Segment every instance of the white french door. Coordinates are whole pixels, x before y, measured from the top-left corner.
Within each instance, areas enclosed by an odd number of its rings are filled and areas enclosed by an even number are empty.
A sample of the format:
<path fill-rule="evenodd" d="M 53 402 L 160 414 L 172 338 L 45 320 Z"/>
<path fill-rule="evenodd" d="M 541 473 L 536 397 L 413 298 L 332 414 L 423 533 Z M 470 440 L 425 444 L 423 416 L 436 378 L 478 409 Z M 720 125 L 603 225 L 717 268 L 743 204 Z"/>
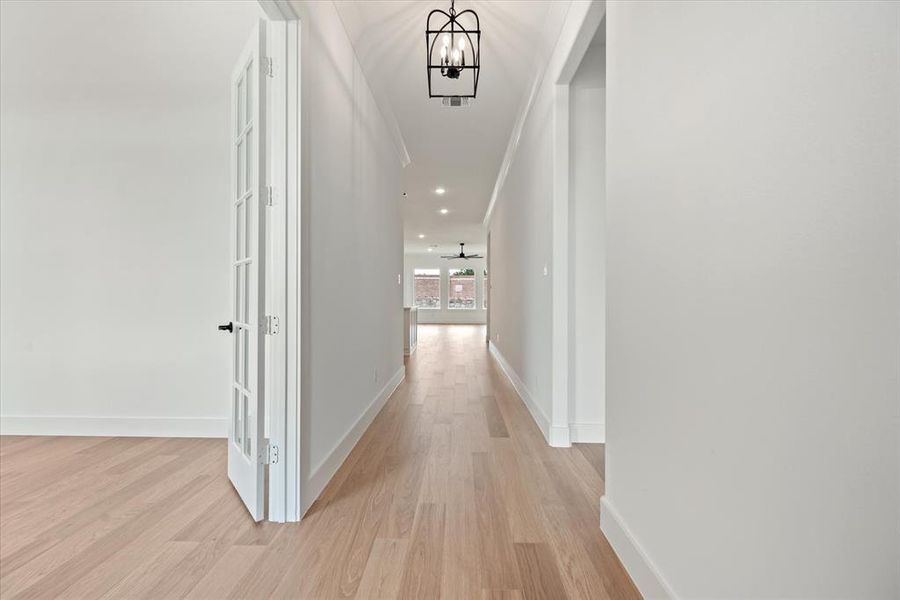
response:
<path fill-rule="evenodd" d="M 228 476 L 255 521 L 265 518 L 266 500 L 265 478 L 267 446 L 265 435 L 265 347 L 266 323 L 265 313 L 266 201 L 266 70 L 261 63 L 264 57 L 266 24 L 260 20 L 237 62 L 231 80 L 231 115 L 229 133 L 231 141 L 231 255 L 233 366 L 230 402 L 231 406 L 228 449 Z"/>

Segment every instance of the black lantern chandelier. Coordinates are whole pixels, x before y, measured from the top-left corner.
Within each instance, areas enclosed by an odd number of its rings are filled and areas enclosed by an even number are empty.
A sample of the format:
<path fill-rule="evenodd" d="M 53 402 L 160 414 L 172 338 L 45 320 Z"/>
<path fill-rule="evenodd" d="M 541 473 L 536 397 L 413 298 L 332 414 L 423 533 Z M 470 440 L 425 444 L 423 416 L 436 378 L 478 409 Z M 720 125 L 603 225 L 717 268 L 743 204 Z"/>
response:
<path fill-rule="evenodd" d="M 480 70 L 480 23 L 477 13 L 470 9 L 457 13 L 455 9 L 455 0 L 451 0 L 449 12 L 434 8 L 428 15 L 426 25 L 427 74 L 429 98 L 443 98 L 445 105 L 456 106 L 464 105 L 476 97 Z M 437 83 L 433 86 L 432 76 L 436 71 L 441 77 L 455 81 L 451 84 L 444 86 Z M 462 93 L 435 93 L 437 87 L 443 90 Z"/>

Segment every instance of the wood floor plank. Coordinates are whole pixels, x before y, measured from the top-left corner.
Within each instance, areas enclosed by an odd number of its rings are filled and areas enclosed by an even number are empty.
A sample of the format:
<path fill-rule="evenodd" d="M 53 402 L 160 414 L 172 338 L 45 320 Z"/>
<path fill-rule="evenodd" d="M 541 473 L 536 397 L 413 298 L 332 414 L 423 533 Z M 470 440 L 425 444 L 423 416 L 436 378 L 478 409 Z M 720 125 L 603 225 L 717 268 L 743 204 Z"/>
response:
<path fill-rule="evenodd" d="M 489 455 L 484 453 L 473 453 L 473 460 L 476 520 L 479 533 L 478 539 L 481 563 L 488 566 L 482 570 L 482 589 L 520 589 L 520 579 L 508 522 L 507 508 L 501 504 L 499 488 L 494 479 Z"/>
<path fill-rule="evenodd" d="M 544 505 L 542 513 L 551 544 L 555 550 L 561 578 L 566 589 L 567 595 L 571 600 L 617 600 L 608 595 L 600 573 L 596 571 L 581 538 L 574 529 L 576 523 L 562 505 Z"/>
<path fill-rule="evenodd" d="M 527 483 L 531 480 L 525 476 L 525 471 L 515 455 L 515 447 L 508 438 L 494 439 L 491 455 L 493 471 L 499 475 L 495 479 L 508 518 L 510 537 L 513 542 L 542 542 L 546 540 L 545 524 L 540 517 L 536 499 Z"/>
<path fill-rule="evenodd" d="M 103 536 L 83 551 L 53 569 L 15 597 L 20 599 L 58 597 L 68 588 L 81 579 L 82 575 L 102 565 L 137 538 L 141 532 L 159 520 L 179 503 L 191 498 L 209 483 L 209 475 L 198 475 L 186 484 L 177 488 L 151 510 L 123 524 L 114 531 Z M 121 573 L 122 578 L 132 571 L 130 569 Z"/>
<path fill-rule="evenodd" d="M 315 568 L 303 557 L 302 550 L 310 547 L 309 540 L 324 518 L 325 511 L 320 511 L 307 517 L 302 524 L 283 524 L 281 530 L 267 547 L 265 552 L 260 554 L 242 575 L 238 577 L 228 593 L 219 597 L 233 600 L 251 598 L 275 598 L 277 588 L 287 574 L 295 573 L 302 567 L 312 573 Z"/>
<path fill-rule="evenodd" d="M 23 495 L 20 507 L 4 509 L 0 514 L 0 529 L 4 530 L 0 546 L 0 562 L 4 563 L 0 573 L 5 572 L 8 565 L 5 560 L 14 549 L 18 549 L 26 542 L 30 542 L 46 532 L 56 529 L 60 523 L 83 510 L 86 505 L 97 503 L 166 464 L 175 461 L 176 457 L 156 454 L 155 450 L 159 444 L 147 447 L 143 444 L 137 444 L 120 456 L 101 461 L 89 471 L 61 479 L 58 484 L 39 493 Z M 137 459 L 131 468 L 121 473 L 113 473 L 112 469 L 132 458 Z M 54 510 L 48 514 L 46 506 L 53 506 Z"/>
<path fill-rule="evenodd" d="M 0 598 L 104 598 L 301 599 L 366 598 L 523 599 L 527 598 L 613 600 L 639 598 L 637 591 L 600 530 L 597 504 L 604 487 L 603 447 L 550 448 L 524 404 L 485 347 L 483 326 L 420 326 L 418 350 L 407 361 L 407 375 L 304 518 L 297 524 L 253 523 L 225 475 L 227 452 L 225 440 L 187 439 L 0 437 Z"/>
<path fill-rule="evenodd" d="M 479 552 L 473 552 L 473 548 L 477 548 L 479 535 L 474 498 L 467 503 L 456 503 L 446 505 L 443 564 L 443 568 L 440 597 L 444 599 L 466 600 L 480 596 L 484 576 L 482 571 L 490 566 L 482 563 Z"/>
<path fill-rule="evenodd" d="M 370 491 L 364 508 L 353 530 L 353 534 L 342 556 L 335 560 L 331 570 L 333 580 L 331 586 L 327 586 L 330 592 L 336 589 L 340 596 L 353 598 L 360 584 L 378 532 L 386 518 L 391 496 L 389 490 L 393 482 L 387 472 L 385 465 L 381 462 L 372 469 L 372 477 L 368 484 Z"/>
<path fill-rule="evenodd" d="M 365 569 L 355 597 L 361 599 L 389 599 L 396 598 L 399 593 L 409 540 L 386 539 L 380 538 L 374 541 L 370 554 L 365 564 Z"/>
<path fill-rule="evenodd" d="M 226 553 L 204 576 L 188 593 L 185 597 L 191 600 L 219 600 L 228 596 L 231 591 L 235 588 L 236 584 L 257 561 L 265 550 L 264 546 L 256 546 L 234 545 Z"/>
<path fill-rule="evenodd" d="M 13 582 L 43 574 L 85 552 L 97 541 L 107 535 L 113 533 L 156 507 L 156 503 L 173 489 L 189 483 L 199 477 L 212 477 L 205 471 L 215 457 L 210 455 L 205 462 L 200 460 L 202 454 L 194 458 L 202 465 L 200 474 L 189 469 L 193 461 L 173 466 L 167 461 L 149 473 L 114 493 L 88 505 L 78 512 L 49 528 L 26 544 L 0 560 L 0 580 L 7 589 L 16 586 Z M 156 459 L 169 457 L 156 457 L 148 463 L 155 464 Z M 14 572 L 23 567 L 26 574 Z"/>
<path fill-rule="evenodd" d="M 605 478 L 605 444 L 583 443 L 577 443 L 572 446 L 580 451 L 585 457 L 589 464 L 594 468 L 601 479 Z"/>
<path fill-rule="evenodd" d="M 92 446 L 97 446 L 105 449 L 107 453 L 114 453 L 121 444 L 121 440 L 102 438 L 70 438 L 63 447 L 45 446 L 31 452 L 17 461 L 4 461 L 3 465 L 13 465 L 0 475 L 4 482 L 3 495 L 0 499 L 0 509 L 4 508 L 5 502 L 10 497 L 20 497 L 50 485 L 62 477 L 85 468 L 90 464 L 79 451 Z M 45 466 L 40 469 L 33 468 L 38 463 Z"/>
<path fill-rule="evenodd" d="M 489 433 L 491 438 L 507 438 L 509 436 L 503 416 L 497 404 L 495 397 L 491 395 L 481 397 Z"/>
<path fill-rule="evenodd" d="M 410 535 L 417 505 L 419 500 L 426 462 L 431 439 L 430 432 L 417 428 L 418 421 L 409 429 L 405 429 L 398 440 L 396 449 L 388 454 L 388 471 L 396 475 L 389 512 L 379 535 L 386 538 L 405 538 Z"/>
<path fill-rule="evenodd" d="M 145 585 L 147 598 L 167 598 L 182 597 L 195 587 L 204 576 L 235 544 L 237 539 L 251 526 L 251 522 L 242 513 L 239 499 L 233 490 L 227 490 L 213 503 L 213 510 L 217 512 L 216 518 L 209 518 L 209 510 L 193 521 L 204 520 L 215 524 L 200 535 L 196 529 L 190 530 L 185 534 L 185 529 L 181 529 L 181 539 L 192 545 L 190 550 L 182 556 L 178 569 L 170 572 L 162 572 L 153 579 L 149 578 Z M 180 535 L 176 534 L 172 539 L 177 541 Z"/>
<path fill-rule="evenodd" d="M 180 571 L 175 566 L 180 566 L 184 559 L 197 547 L 198 543 L 194 542 L 167 542 L 157 551 L 153 557 L 143 561 L 137 568 L 133 570 L 100 597 L 104 600 L 116 600 L 122 598 L 158 598 L 164 596 L 154 595 L 153 588 L 155 583 L 170 573 Z"/>
<path fill-rule="evenodd" d="M 450 474 L 452 427 L 452 415 L 449 423 L 435 423 L 432 428 L 432 433 L 419 501 L 423 503 L 442 503 L 446 501 L 450 493 L 451 485 Z"/>
<path fill-rule="evenodd" d="M 522 600 L 524 597 L 520 590 L 482 590 L 481 599 L 484 600 Z"/>
<path fill-rule="evenodd" d="M 61 597 L 84 598 L 95 598 L 106 593 L 121 580 L 123 576 L 138 566 L 144 564 L 150 551 L 168 543 L 177 531 L 192 519 L 210 509 L 211 505 L 221 495 L 222 487 L 220 482 L 213 480 L 202 486 L 200 490 L 187 496 L 188 500 L 174 506 L 160 506 L 159 511 L 154 513 L 158 518 L 155 526 L 141 529 L 137 536 L 133 537 L 130 543 L 118 550 L 94 568 L 86 572 L 81 572 L 74 583 L 65 589 Z M 167 573 L 156 575 L 157 581 L 162 575 L 180 579 L 185 573 L 181 570 L 182 564 L 178 562 L 178 567 Z M 132 531 L 126 531 L 125 535 L 131 535 Z"/>
<path fill-rule="evenodd" d="M 442 571 L 442 558 L 444 542 L 444 532 L 445 508 L 443 504 L 421 504 L 418 508 L 411 537 L 405 559 L 405 565 L 398 597 L 406 599 L 438 598 L 440 594 Z"/>
<path fill-rule="evenodd" d="M 540 600 L 554 598 L 566 598 L 566 592 L 561 580 L 553 553 L 547 545 L 542 543 L 515 543 L 515 553 L 521 575 L 523 585 L 522 589 L 523 595 L 527 600 Z"/>

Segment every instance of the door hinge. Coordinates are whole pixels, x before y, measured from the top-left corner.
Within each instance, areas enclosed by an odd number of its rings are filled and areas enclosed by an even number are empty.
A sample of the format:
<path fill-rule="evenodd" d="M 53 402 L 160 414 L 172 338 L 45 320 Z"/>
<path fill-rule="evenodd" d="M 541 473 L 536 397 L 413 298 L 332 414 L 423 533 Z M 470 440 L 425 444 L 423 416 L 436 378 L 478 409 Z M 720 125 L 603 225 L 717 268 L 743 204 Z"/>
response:
<path fill-rule="evenodd" d="M 266 329 L 265 331 L 266 335 L 274 335 L 278 334 L 279 330 L 279 318 L 276 316 L 266 315 Z"/>
<path fill-rule="evenodd" d="M 266 205 L 269 206 L 273 206 L 274 204 L 274 190 L 273 186 L 267 186 L 267 192 Z"/>
<path fill-rule="evenodd" d="M 267 439 L 264 448 L 261 449 L 260 456 L 260 464 L 277 464 L 279 459 L 279 451 L 278 446 L 271 444 Z"/>
<path fill-rule="evenodd" d="M 274 77 L 274 70 L 273 59 L 270 57 L 264 57 L 264 64 L 265 74 L 269 77 Z"/>

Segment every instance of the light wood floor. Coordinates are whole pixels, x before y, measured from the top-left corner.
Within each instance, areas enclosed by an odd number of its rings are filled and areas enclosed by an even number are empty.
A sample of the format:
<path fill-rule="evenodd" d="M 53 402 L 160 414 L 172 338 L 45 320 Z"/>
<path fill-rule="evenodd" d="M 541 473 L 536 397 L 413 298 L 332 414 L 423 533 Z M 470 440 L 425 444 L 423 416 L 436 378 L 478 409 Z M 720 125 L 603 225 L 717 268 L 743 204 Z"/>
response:
<path fill-rule="evenodd" d="M 603 487 L 603 446 L 549 449 L 529 414 L 485 349 L 483 328 L 470 326 L 421 326 L 419 349 L 408 363 L 407 380 L 401 385 L 301 524 L 251 524 L 225 476 L 225 440 L 168 439 L 3 437 L 0 441 L 0 597 L 5 598 L 461 598 L 582 598 L 591 600 L 640 598 L 598 527 L 598 506 Z"/>

